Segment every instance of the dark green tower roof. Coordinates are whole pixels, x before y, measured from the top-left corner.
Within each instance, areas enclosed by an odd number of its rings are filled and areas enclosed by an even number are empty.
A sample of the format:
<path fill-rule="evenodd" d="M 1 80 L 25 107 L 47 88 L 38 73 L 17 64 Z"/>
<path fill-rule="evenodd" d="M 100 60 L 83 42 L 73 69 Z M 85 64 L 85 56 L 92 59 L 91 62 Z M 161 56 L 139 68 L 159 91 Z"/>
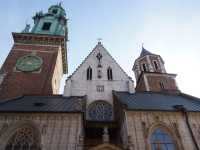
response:
<path fill-rule="evenodd" d="M 42 11 L 38 12 L 33 16 L 34 24 L 30 32 L 29 30 L 31 26 L 26 26 L 24 30 L 21 32 L 26 33 L 44 34 L 50 35 L 54 35 L 65 36 L 66 41 L 67 39 L 67 22 L 66 13 L 64 9 L 61 4 L 60 2 L 59 4 L 50 6 L 47 13 L 45 13 Z"/>

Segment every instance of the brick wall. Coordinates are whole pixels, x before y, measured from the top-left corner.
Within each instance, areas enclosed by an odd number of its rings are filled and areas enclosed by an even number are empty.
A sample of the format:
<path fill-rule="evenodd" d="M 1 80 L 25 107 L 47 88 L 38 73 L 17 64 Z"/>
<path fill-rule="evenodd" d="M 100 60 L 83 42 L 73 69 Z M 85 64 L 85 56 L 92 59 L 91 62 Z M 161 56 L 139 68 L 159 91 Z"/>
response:
<path fill-rule="evenodd" d="M 10 52 L 3 65 L 1 69 L 1 72 L 7 73 L 1 85 L 0 90 L 0 99 L 16 97 L 17 96 L 27 94 L 35 94 L 46 95 L 53 94 L 52 85 L 52 80 L 59 48 L 58 46 L 49 46 L 33 45 L 15 44 Z M 23 56 L 33 53 L 33 52 L 38 56 L 42 58 L 43 62 L 42 66 L 39 71 L 31 72 L 23 72 L 16 70 L 16 67 L 15 67 L 17 59 Z"/>

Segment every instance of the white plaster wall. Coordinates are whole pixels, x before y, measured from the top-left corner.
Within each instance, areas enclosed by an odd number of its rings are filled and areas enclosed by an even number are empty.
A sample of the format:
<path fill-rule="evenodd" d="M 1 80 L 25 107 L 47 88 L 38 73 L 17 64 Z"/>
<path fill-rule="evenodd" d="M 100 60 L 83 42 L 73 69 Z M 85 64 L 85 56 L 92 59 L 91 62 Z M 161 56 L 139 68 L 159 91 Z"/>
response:
<path fill-rule="evenodd" d="M 112 92 L 113 90 L 118 91 L 127 91 L 133 93 L 134 91 L 134 83 L 110 55 L 101 44 L 98 44 L 85 60 L 77 69 L 68 79 L 65 86 L 64 92 L 64 96 L 80 96 L 87 95 L 87 104 L 89 104 L 94 101 L 97 100 L 104 100 L 112 104 L 113 102 L 112 96 Z M 97 76 L 98 67 L 98 61 L 96 57 L 96 55 L 100 52 L 103 57 L 102 58 L 101 62 L 102 68 L 100 68 L 102 72 L 102 77 L 100 80 Z M 110 81 L 107 79 L 107 70 L 108 66 L 112 68 L 113 79 L 114 80 Z M 87 80 L 87 68 L 90 66 L 92 69 L 92 80 Z M 97 92 L 96 87 L 98 85 L 103 85 L 104 87 L 104 92 Z"/>

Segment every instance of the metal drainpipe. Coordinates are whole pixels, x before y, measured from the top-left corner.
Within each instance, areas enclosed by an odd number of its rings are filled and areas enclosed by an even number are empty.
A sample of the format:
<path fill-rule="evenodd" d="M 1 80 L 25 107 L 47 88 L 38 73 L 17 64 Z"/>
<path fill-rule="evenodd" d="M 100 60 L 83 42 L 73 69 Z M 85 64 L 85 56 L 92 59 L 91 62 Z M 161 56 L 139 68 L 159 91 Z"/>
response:
<path fill-rule="evenodd" d="M 198 145 L 193 132 L 191 126 L 189 122 L 187 109 L 183 106 L 181 105 L 177 105 L 175 106 L 174 107 L 174 108 L 182 112 L 185 117 L 186 120 L 186 124 L 188 128 L 191 135 L 193 141 L 196 148 L 196 150 L 200 150 L 199 146 Z"/>
<path fill-rule="evenodd" d="M 182 112 L 184 113 L 186 119 L 186 123 L 188 127 L 190 133 L 194 143 L 197 150 L 200 150 L 200 149 L 198 145 L 193 132 L 191 126 L 189 122 L 188 115 L 187 111 Z"/>

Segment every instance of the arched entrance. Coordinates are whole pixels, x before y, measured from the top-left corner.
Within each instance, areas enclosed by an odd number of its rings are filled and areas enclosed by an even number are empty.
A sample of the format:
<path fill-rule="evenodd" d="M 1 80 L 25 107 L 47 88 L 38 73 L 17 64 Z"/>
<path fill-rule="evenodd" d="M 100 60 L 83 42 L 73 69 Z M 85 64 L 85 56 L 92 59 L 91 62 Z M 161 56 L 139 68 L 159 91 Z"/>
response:
<path fill-rule="evenodd" d="M 110 144 L 105 143 L 107 144 L 102 144 L 92 148 L 89 150 L 122 150 L 122 149 L 114 145 Z"/>

